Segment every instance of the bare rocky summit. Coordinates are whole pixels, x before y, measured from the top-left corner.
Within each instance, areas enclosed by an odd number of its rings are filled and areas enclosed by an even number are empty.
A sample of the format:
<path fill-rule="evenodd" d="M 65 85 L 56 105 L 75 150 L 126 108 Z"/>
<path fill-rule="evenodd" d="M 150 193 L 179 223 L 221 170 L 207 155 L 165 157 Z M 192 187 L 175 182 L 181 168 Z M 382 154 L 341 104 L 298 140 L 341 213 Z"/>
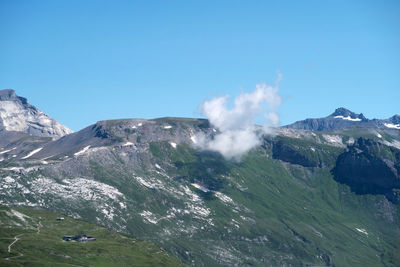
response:
<path fill-rule="evenodd" d="M 53 139 L 57 139 L 67 134 L 72 133 L 72 130 L 61 124 L 44 113 L 34 106 L 29 104 L 26 98 L 17 96 L 14 90 L 10 89 L 6 89 L 4 90 L 0 90 L 0 131 L 8 131 L 23 132 L 33 136 L 48 137 L 52 137 Z"/>

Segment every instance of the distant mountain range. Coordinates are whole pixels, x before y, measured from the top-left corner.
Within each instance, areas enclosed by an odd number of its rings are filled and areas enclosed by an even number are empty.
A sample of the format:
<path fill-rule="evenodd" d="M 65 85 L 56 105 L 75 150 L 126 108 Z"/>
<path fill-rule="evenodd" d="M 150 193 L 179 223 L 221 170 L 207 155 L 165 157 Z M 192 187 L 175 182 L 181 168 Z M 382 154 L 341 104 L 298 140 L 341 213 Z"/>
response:
<path fill-rule="evenodd" d="M 308 119 L 296 122 L 292 124 L 283 127 L 294 129 L 304 130 L 319 131 L 331 131 L 344 129 L 349 128 L 372 128 L 395 129 L 400 130 L 400 115 L 395 115 L 387 119 L 368 119 L 362 114 L 357 114 L 347 109 L 343 108 L 337 108 L 335 112 L 328 116 L 324 118 Z"/>
<path fill-rule="evenodd" d="M 100 225 L 140 239 L 154 242 L 188 266 L 400 266 L 400 122 L 398 114 L 386 120 L 370 119 L 340 107 L 327 118 L 309 119 L 276 129 L 273 135 L 263 135 L 261 145 L 253 149 L 239 162 L 227 160 L 218 152 L 200 150 L 196 146 L 198 132 L 213 139 L 216 131 L 207 120 L 186 118 L 128 119 L 100 121 L 74 133 L 27 103 L 26 99 L 16 96 L 14 91 L 4 89 L 0 94 L 0 205 L 45 209 Z M 45 248 L 42 252 L 48 259 L 55 256 Z M 25 209 L 23 214 L 36 214 Z"/>

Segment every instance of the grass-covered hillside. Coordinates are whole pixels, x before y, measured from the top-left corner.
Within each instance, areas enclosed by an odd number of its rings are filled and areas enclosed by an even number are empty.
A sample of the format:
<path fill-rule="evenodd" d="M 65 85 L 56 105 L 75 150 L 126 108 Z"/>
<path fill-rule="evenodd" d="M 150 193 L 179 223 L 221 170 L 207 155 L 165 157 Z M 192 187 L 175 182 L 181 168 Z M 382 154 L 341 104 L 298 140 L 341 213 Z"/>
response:
<path fill-rule="evenodd" d="M 152 243 L 140 241 L 108 230 L 93 224 L 67 217 L 63 221 L 55 220 L 62 215 L 30 208 L 8 208 L 1 205 L 0 210 L 0 266 L 178 266 L 182 265 L 179 261 L 172 257 Z M 67 242 L 62 240 L 63 236 L 73 236 L 83 234 L 95 237 L 96 241 L 86 242 Z"/>

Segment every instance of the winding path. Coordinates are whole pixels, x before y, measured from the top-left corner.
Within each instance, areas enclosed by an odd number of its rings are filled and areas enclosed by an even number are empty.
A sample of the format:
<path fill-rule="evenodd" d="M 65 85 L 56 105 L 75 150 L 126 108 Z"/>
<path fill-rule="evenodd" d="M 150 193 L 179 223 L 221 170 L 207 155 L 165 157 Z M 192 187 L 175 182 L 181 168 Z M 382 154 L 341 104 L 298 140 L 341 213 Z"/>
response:
<path fill-rule="evenodd" d="M 22 234 L 20 234 L 14 237 L 14 241 L 8 246 L 8 252 L 11 253 L 11 247 L 17 242 L 18 242 L 19 239 L 20 241 L 20 236 L 24 235 Z M 20 255 L 12 257 L 4 258 L 7 260 L 9 260 L 13 258 L 21 257 L 25 254 L 19 253 Z"/>

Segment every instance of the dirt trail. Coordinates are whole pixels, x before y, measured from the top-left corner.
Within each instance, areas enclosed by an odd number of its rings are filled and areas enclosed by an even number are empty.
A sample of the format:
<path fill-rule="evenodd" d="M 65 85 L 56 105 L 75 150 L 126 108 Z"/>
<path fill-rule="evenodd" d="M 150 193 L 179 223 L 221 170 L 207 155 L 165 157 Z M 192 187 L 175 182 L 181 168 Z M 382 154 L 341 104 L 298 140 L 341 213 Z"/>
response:
<path fill-rule="evenodd" d="M 20 240 L 20 237 L 24 234 L 20 234 L 14 237 L 14 241 L 8 246 L 8 252 L 11 253 L 11 248 L 14 244 Z M 20 255 L 12 257 L 5 258 L 7 259 L 5 260 L 9 260 L 13 258 L 21 257 L 24 255 L 21 253 L 19 253 Z"/>

